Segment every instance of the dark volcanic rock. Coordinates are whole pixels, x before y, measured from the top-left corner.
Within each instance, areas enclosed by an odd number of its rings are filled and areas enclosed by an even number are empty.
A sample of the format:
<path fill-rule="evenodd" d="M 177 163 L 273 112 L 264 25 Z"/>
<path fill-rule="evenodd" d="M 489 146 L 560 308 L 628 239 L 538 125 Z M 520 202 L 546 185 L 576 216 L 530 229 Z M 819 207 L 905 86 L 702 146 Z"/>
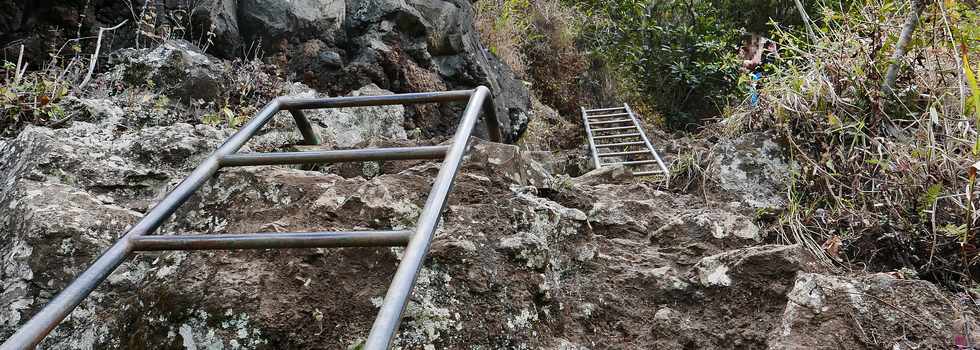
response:
<path fill-rule="evenodd" d="M 268 0 L 243 0 L 238 2 L 236 12 L 238 20 L 238 27 L 244 42 L 260 41 L 266 45 L 275 44 L 282 40 L 302 41 L 316 38 L 336 42 L 343 37 L 342 27 L 345 15 L 345 1 L 295 0 L 290 1 Z"/>
<path fill-rule="evenodd" d="M 370 83 L 397 93 L 469 89 L 482 85 L 488 86 L 493 94 L 492 114 L 501 126 L 506 142 L 515 141 L 527 125 L 531 110 L 529 94 L 524 84 L 481 44 L 473 23 L 473 6 L 468 0 L 302 0 L 284 1 L 262 0 L 208 0 L 196 2 L 154 2 L 145 6 L 137 2 L 132 11 L 122 2 L 98 3 L 86 6 L 87 2 L 49 3 L 45 1 L 8 0 L 0 3 L 0 18 L 10 17 L 0 25 L 0 41 L 26 40 L 28 61 L 36 65 L 48 59 L 47 52 L 54 52 L 81 27 L 82 35 L 97 35 L 98 27 L 110 27 L 129 18 L 127 25 L 111 33 L 102 52 L 109 52 L 118 47 L 154 48 L 162 42 L 160 38 L 183 39 L 223 59 L 260 55 L 288 70 L 290 80 L 299 81 L 331 95 L 343 95 Z M 451 133 L 458 121 L 462 105 L 450 106 L 411 106 L 407 111 L 414 127 L 420 129 L 425 136 L 443 136 Z M 213 97 L 213 85 L 194 85 L 180 95 L 195 98 Z M 154 20 L 136 21 L 133 10 Z M 16 57 L 15 47 L 11 46 L 6 55 Z M 83 50 L 91 52 L 94 48 L 83 41 Z M 191 81 L 202 82 L 196 75 Z"/>
<path fill-rule="evenodd" d="M 238 0 L 216 0 L 206 2 L 194 8 L 191 14 L 192 23 L 199 28 L 206 29 L 205 37 L 210 33 L 209 51 L 221 57 L 233 57 L 243 54 L 242 48 L 243 40 L 239 27 L 237 16 L 239 5 Z"/>
<path fill-rule="evenodd" d="M 229 66 L 225 62 L 208 55 L 188 42 L 182 40 L 164 41 L 160 46 L 150 50 L 123 49 L 114 55 L 115 69 L 119 70 L 123 80 L 130 85 L 149 85 L 158 87 L 166 95 L 186 101 L 197 99 L 214 100 L 221 95 L 222 89 L 227 88 L 223 78 Z"/>
<path fill-rule="evenodd" d="M 235 38 L 241 37 L 241 46 L 256 48 L 261 41 L 261 48 L 271 59 L 287 67 L 292 78 L 331 95 L 341 95 L 369 84 L 398 93 L 466 89 L 481 85 L 487 85 L 493 93 L 493 114 L 501 125 L 507 142 L 516 140 L 526 126 L 530 113 L 530 99 L 527 89 L 508 67 L 490 54 L 482 45 L 474 28 L 472 5 L 467 1 L 418 0 L 408 1 L 374 0 L 330 1 L 326 2 L 302 1 L 287 2 L 256 0 L 243 1 L 234 6 L 216 0 L 198 6 L 199 18 L 207 20 L 197 25 L 204 28 L 215 22 L 215 39 L 231 46 L 213 45 L 209 50 L 222 57 L 232 57 L 242 50 Z M 428 136 L 450 134 L 458 121 L 460 107 L 409 106 L 408 112 L 414 125 Z M 231 24 L 230 18 L 236 18 L 237 26 Z"/>

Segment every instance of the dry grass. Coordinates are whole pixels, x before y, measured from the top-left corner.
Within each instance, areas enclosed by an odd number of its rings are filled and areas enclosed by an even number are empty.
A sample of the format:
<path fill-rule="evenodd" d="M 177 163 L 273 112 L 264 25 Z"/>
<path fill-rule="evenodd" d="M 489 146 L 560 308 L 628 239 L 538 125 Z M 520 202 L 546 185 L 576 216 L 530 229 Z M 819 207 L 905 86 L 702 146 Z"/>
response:
<path fill-rule="evenodd" d="M 521 78 L 526 77 L 527 69 L 527 58 L 523 51 L 523 47 L 527 42 L 531 26 L 526 12 L 530 5 L 529 0 L 482 0 L 475 3 L 476 14 L 475 19 L 476 28 L 480 34 L 482 42 L 488 47 L 491 52 L 512 68 L 516 75 Z"/>
<path fill-rule="evenodd" d="M 910 267 L 920 275 L 953 287 L 968 285 L 977 271 L 976 198 L 967 168 L 979 157 L 973 147 L 979 139 L 976 120 L 966 116 L 961 70 L 957 64 L 958 44 L 951 42 L 948 28 L 941 19 L 950 14 L 939 6 L 929 8 L 917 36 L 922 41 L 905 58 L 896 96 L 881 96 L 879 83 L 888 59 L 889 36 L 898 30 L 904 11 L 883 12 L 885 7 L 869 4 L 859 11 L 844 15 L 828 13 L 833 20 L 811 45 L 791 33 L 781 32 L 776 35 L 787 58 L 781 70 L 767 78 L 758 107 L 739 106 L 713 130 L 731 135 L 762 129 L 778 129 L 790 145 L 790 152 L 799 166 L 787 195 L 790 204 L 776 225 L 785 241 L 804 244 L 819 256 L 846 266 L 887 271 Z"/>
<path fill-rule="evenodd" d="M 580 106 L 596 106 L 603 105 L 602 96 L 609 96 L 611 89 L 608 75 L 600 63 L 591 61 L 586 52 L 578 47 L 577 41 L 581 40 L 581 31 L 588 19 L 574 7 L 564 4 L 558 0 L 481 0 L 476 2 L 477 17 L 476 22 L 484 44 L 505 63 L 512 67 L 520 78 L 531 82 L 533 92 L 547 105 L 570 117 L 578 115 Z"/>

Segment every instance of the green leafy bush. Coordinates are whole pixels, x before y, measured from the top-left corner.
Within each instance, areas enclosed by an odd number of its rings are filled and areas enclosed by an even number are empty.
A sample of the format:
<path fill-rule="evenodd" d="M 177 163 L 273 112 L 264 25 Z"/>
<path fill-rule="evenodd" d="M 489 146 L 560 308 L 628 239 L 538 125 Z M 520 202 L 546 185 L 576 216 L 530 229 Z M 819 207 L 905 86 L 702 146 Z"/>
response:
<path fill-rule="evenodd" d="M 617 76 L 622 95 L 638 106 L 644 104 L 661 113 L 667 126 L 685 129 L 695 126 L 702 118 L 718 116 L 733 95 L 739 91 L 740 63 L 737 53 L 743 35 L 750 32 L 763 33 L 769 28 L 768 21 L 786 19 L 786 23 L 795 24 L 801 16 L 796 13 L 794 2 L 713 0 L 707 1 L 587 0 L 576 3 L 596 20 L 587 30 L 587 39 L 594 54 L 610 64 Z"/>

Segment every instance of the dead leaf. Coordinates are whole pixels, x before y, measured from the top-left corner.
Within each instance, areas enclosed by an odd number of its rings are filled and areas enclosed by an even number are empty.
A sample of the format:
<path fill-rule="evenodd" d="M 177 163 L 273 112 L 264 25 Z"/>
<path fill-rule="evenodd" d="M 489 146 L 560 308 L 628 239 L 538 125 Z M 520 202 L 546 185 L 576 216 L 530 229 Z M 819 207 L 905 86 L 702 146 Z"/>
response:
<path fill-rule="evenodd" d="M 827 254 L 835 259 L 839 260 L 840 253 L 840 249 L 842 245 L 842 241 L 840 237 L 836 235 L 826 241 L 822 244 L 822 248 L 824 249 Z"/>
<path fill-rule="evenodd" d="M 968 173 L 971 178 L 975 178 L 977 173 L 978 169 L 980 169 L 980 161 L 978 161 L 970 166 L 968 169 Z"/>
<path fill-rule="evenodd" d="M 892 272 L 888 272 L 884 273 L 895 279 L 905 279 L 905 277 L 903 273 L 899 271 L 890 271 Z"/>

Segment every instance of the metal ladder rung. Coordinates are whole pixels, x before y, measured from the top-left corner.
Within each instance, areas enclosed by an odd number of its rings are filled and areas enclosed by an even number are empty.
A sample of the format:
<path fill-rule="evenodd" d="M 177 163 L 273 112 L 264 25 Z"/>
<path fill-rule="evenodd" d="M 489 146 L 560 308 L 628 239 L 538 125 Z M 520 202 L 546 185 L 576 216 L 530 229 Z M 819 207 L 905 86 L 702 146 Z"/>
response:
<path fill-rule="evenodd" d="M 642 151 L 629 151 L 619 152 L 603 153 L 599 153 L 598 156 L 601 157 L 619 156 L 621 155 L 642 154 L 647 154 L 650 152 L 646 150 Z"/>
<path fill-rule="evenodd" d="M 624 107 L 613 107 L 611 108 L 604 108 L 594 109 L 584 110 L 586 113 L 591 112 L 611 111 L 612 110 L 623 110 L 626 108 Z"/>
<path fill-rule="evenodd" d="M 602 144 L 596 144 L 596 147 L 617 147 L 622 146 L 637 145 L 641 145 L 645 144 L 644 142 L 640 141 L 636 141 L 634 142 L 622 142 L 618 143 Z"/>
<path fill-rule="evenodd" d="M 632 122 L 632 119 L 617 119 L 619 120 L 599 121 L 594 122 L 590 121 L 591 126 L 592 125 L 607 124 L 611 124 L 628 122 Z"/>
<path fill-rule="evenodd" d="M 608 135 L 594 136 L 593 139 L 606 139 L 622 137 L 636 137 L 641 135 L 638 133 L 631 133 L 629 134 L 624 134 Z"/>
<path fill-rule="evenodd" d="M 593 115 L 587 115 L 588 118 L 601 118 L 608 117 L 621 116 L 625 116 L 630 115 L 627 113 L 613 113 L 613 114 Z"/>
<path fill-rule="evenodd" d="M 284 152 L 248 153 L 241 153 L 222 156 L 219 160 L 220 164 L 227 167 L 238 166 L 274 165 L 295 164 L 326 163 L 382 160 L 440 159 L 448 152 L 449 146 L 430 146 L 408 147 L 376 148 L 343 150 Z"/>
<path fill-rule="evenodd" d="M 630 129 L 634 129 L 638 128 L 634 125 L 630 126 L 621 127 L 601 128 L 591 130 L 594 132 L 603 131 L 623 130 Z"/>
<path fill-rule="evenodd" d="M 635 176 L 639 176 L 654 175 L 663 174 L 663 171 L 659 170 L 656 170 L 652 171 L 647 171 L 633 172 L 634 177 Z"/>
<path fill-rule="evenodd" d="M 206 234 L 138 236 L 133 239 L 134 249 L 138 251 L 183 250 L 214 250 L 259 249 L 307 248 L 406 246 L 414 231 L 401 230 L 399 231 L 366 231 L 332 232 L 268 233 L 238 234 Z"/>
<path fill-rule="evenodd" d="M 648 164 L 657 163 L 657 161 L 655 160 L 641 160 L 639 161 L 625 161 L 621 162 L 603 163 L 604 164 L 614 164 L 631 165 Z"/>

